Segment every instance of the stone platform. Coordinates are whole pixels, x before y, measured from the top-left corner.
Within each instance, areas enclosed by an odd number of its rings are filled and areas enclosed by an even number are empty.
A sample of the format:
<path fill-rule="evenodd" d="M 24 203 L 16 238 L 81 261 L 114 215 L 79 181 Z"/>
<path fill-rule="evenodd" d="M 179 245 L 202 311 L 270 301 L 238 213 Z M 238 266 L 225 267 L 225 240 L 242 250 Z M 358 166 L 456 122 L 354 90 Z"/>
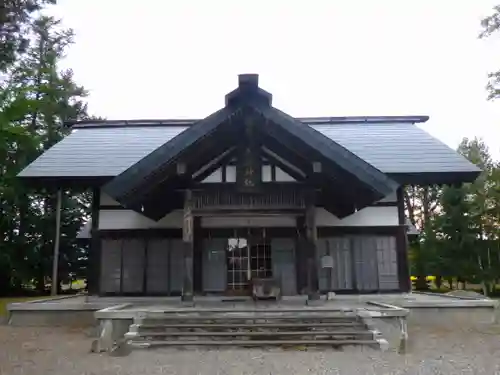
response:
<path fill-rule="evenodd" d="M 9 324 L 15 325 L 50 326 L 61 326 L 70 325 L 89 326 L 96 325 L 101 317 L 110 313 L 130 319 L 144 311 L 178 311 L 182 309 L 200 310 L 221 309 L 226 310 L 285 309 L 302 309 L 306 311 L 313 309 L 345 310 L 364 309 L 375 315 L 401 309 L 409 310 L 408 323 L 415 322 L 440 325 L 450 325 L 476 323 L 492 323 L 496 321 L 498 301 L 484 298 L 459 297 L 453 296 L 414 292 L 405 294 L 336 295 L 328 301 L 325 297 L 311 305 L 307 305 L 306 296 L 285 297 L 278 302 L 254 302 L 249 298 L 195 297 L 194 304 L 187 305 L 181 302 L 179 297 L 98 297 L 82 295 L 62 297 L 10 304 L 8 308 L 9 312 Z"/>
<path fill-rule="evenodd" d="M 220 319 L 226 317 L 239 317 L 250 320 L 257 319 L 295 318 L 300 319 L 350 316 L 362 320 L 371 331 L 380 333 L 389 348 L 405 348 L 408 336 L 408 326 L 423 325 L 452 329 L 458 326 L 463 327 L 497 323 L 498 301 L 485 298 L 462 297 L 415 292 L 406 294 L 337 295 L 328 300 L 325 296 L 311 304 L 305 296 L 285 297 L 279 301 L 263 301 L 255 302 L 249 298 L 205 297 L 195 297 L 194 303 L 184 304 L 179 297 L 96 297 L 83 295 L 10 304 L 8 308 L 9 312 L 9 324 L 24 326 L 88 326 L 98 327 L 101 339 L 97 341 L 99 350 L 108 350 L 113 344 L 122 339 L 133 323 L 143 318 L 163 319 L 170 316 L 178 320 L 185 317 L 202 316 Z"/>

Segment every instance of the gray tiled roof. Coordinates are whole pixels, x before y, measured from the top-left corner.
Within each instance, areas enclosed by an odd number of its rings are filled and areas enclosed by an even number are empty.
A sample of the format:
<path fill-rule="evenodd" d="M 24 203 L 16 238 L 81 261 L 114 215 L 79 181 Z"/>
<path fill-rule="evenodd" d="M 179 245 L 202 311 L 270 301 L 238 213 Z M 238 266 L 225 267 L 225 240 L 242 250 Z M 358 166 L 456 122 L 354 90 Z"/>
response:
<path fill-rule="evenodd" d="M 115 176 L 121 173 L 154 150 L 184 130 L 187 126 L 150 126 L 130 124 L 126 126 L 100 126 L 80 127 L 42 155 L 20 173 L 20 177 L 76 177 Z M 406 122 L 368 123 L 315 123 L 311 126 L 385 173 L 419 173 L 476 172 L 477 168 L 456 152 L 414 124 Z"/>
<path fill-rule="evenodd" d="M 20 177 L 82 177 L 105 176 L 116 176 L 160 146 L 181 132 L 187 127 L 155 127 L 140 126 L 136 127 L 93 127 L 76 129 L 69 135 L 43 154 L 19 174 Z"/>
<path fill-rule="evenodd" d="M 315 125 L 314 128 L 343 146 L 369 163 L 386 173 L 412 173 L 435 172 L 464 172 L 477 171 L 478 169 L 466 159 L 455 151 L 416 125 L 405 123 L 392 123 L 390 124 L 374 124 L 366 125 L 356 124 L 334 125 Z"/>

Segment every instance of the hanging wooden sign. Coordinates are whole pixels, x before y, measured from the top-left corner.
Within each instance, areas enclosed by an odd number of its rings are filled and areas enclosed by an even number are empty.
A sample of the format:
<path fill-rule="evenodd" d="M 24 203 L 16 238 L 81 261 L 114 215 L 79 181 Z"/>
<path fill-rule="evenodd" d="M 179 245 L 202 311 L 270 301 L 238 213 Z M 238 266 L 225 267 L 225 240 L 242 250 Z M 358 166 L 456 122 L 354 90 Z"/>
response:
<path fill-rule="evenodd" d="M 240 191 L 255 191 L 260 185 L 262 177 L 261 157 L 258 143 L 255 136 L 255 131 L 252 117 L 245 120 L 245 138 L 239 148 L 237 164 L 237 185 Z"/>

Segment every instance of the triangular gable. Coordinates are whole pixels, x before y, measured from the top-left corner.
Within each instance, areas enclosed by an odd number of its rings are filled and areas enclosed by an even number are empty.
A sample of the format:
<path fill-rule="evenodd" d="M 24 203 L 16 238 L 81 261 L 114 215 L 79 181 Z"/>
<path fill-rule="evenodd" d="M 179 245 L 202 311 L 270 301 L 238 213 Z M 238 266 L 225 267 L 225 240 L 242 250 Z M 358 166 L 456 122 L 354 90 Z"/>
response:
<path fill-rule="evenodd" d="M 188 161 L 188 166 L 196 170 L 208 161 L 230 149 L 241 136 L 243 128 L 241 124 L 247 116 L 258 116 L 256 127 L 260 133 L 277 143 L 289 142 L 288 147 L 292 146 L 302 150 L 303 162 L 310 163 L 320 161 L 325 164 L 325 174 L 332 176 L 331 193 L 339 192 L 339 184 L 345 184 L 343 194 L 349 194 L 354 206 L 358 203 L 363 206 L 384 197 L 395 190 L 399 185 L 383 173 L 351 152 L 315 130 L 271 106 L 272 96 L 258 87 L 258 79 L 256 75 L 241 75 L 238 88 L 226 96 L 226 106 L 203 120 L 199 121 L 151 153 L 116 177 L 103 188 L 106 193 L 125 206 L 137 209 L 141 202 L 153 195 L 155 191 L 165 191 L 165 182 L 172 189 L 182 189 L 185 185 L 189 171 L 182 177 L 178 177 L 178 163 Z M 349 207 L 344 213 L 357 209 Z M 354 197 L 352 191 L 362 193 Z"/>
<path fill-rule="evenodd" d="M 131 194 L 132 195 L 139 184 L 143 184 L 147 182 L 149 178 L 153 177 L 158 170 L 162 169 L 167 162 L 174 160 L 184 151 L 201 139 L 217 129 L 223 122 L 229 120 L 237 110 L 225 107 L 204 119 L 197 122 L 143 158 L 116 177 L 104 186 L 104 191 L 109 195 L 119 202 L 125 203 Z"/>
<path fill-rule="evenodd" d="M 342 169 L 348 171 L 365 184 L 372 186 L 375 192 L 387 195 L 397 189 L 398 184 L 376 168 L 334 141 L 309 126 L 306 125 L 283 112 L 275 108 L 262 106 L 261 105 L 252 107 L 261 113 L 263 117 L 269 120 L 269 125 L 274 124 L 280 127 L 283 131 L 304 142 L 317 151 L 323 156 Z"/>

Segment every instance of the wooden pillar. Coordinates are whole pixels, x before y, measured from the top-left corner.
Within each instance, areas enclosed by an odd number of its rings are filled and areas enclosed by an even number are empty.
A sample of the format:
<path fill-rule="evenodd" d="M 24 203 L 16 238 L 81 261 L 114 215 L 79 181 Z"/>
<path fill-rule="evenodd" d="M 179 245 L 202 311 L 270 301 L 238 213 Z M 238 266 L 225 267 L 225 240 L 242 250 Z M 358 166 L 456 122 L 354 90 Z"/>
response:
<path fill-rule="evenodd" d="M 89 295 L 96 295 L 100 293 L 100 278 L 101 256 L 101 240 L 99 234 L 99 221 L 100 199 L 100 189 L 94 187 L 92 197 L 91 220 L 91 237 L 87 268 L 87 287 Z"/>
<path fill-rule="evenodd" d="M 308 258 L 307 253 L 308 249 L 307 240 L 305 232 L 305 215 L 303 216 L 298 216 L 296 219 L 296 267 L 297 289 L 298 294 L 306 294 L 308 290 L 308 286 L 307 279 L 308 271 L 307 260 Z"/>
<path fill-rule="evenodd" d="M 192 211 L 192 194 L 191 190 L 187 190 L 185 195 L 183 229 L 183 238 L 184 272 L 182 296 L 182 301 L 188 302 L 193 301 L 193 261 L 194 239 L 193 233 L 194 223 Z"/>
<path fill-rule="evenodd" d="M 307 194 L 306 204 L 305 223 L 305 227 L 307 242 L 307 266 L 308 270 L 307 274 L 308 288 L 308 300 L 318 300 L 320 297 L 319 291 L 318 270 L 318 266 L 316 250 L 317 238 L 315 196 L 314 191 Z"/>
<path fill-rule="evenodd" d="M 54 247 L 53 260 L 52 274 L 51 287 L 51 295 L 56 296 L 57 294 L 59 281 L 58 278 L 59 251 L 60 241 L 61 214 L 62 198 L 62 193 L 61 189 L 58 189 L 57 192 L 56 214 L 55 225 L 56 226 L 55 231 Z"/>
<path fill-rule="evenodd" d="M 409 245 L 407 233 L 407 227 L 404 202 L 404 187 L 399 187 L 397 191 L 398 219 L 399 226 L 396 238 L 397 258 L 398 279 L 401 292 L 411 292 L 411 287 L 410 272 L 408 258 L 408 250 Z"/>

